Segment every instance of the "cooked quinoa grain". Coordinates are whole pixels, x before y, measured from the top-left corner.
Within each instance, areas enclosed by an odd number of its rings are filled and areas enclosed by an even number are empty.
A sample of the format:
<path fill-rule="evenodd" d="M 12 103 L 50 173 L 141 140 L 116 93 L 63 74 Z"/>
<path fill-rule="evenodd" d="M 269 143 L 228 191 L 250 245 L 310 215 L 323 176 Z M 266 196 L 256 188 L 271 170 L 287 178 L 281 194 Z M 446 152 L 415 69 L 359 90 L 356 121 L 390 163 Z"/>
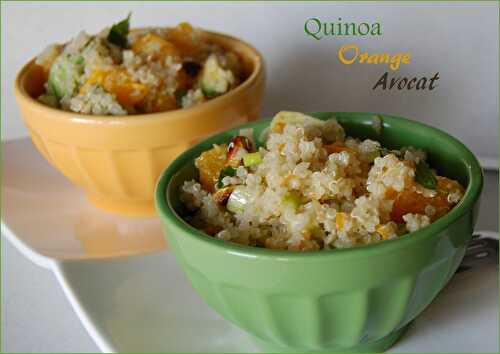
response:
<path fill-rule="evenodd" d="M 95 36 L 82 32 L 65 45 L 50 45 L 36 59 L 35 64 L 41 67 L 47 78 L 44 93 L 38 97 L 40 102 L 53 107 L 80 113 L 98 115 L 123 115 L 158 112 L 190 107 L 226 93 L 238 85 L 244 78 L 241 60 L 235 53 L 227 51 L 206 39 L 201 31 L 184 22 L 172 28 L 148 28 L 129 32 L 129 17 L 119 23 L 103 30 Z"/>
<path fill-rule="evenodd" d="M 424 151 L 410 147 L 392 151 L 383 148 L 379 142 L 367 139 L 362 140 L 346 136 L 343 127 L 334 119 L 322 121 L 297 112 L 281 112 L 272 120 L 264 147 L 256 148 L 247 129 L 225 145 L 219 145 L 201 154 L 195 162 L 201 178 L 185 182 L 181 189 L 181 199 L 187 209 L 186 220 L 209 235 L 225 241 L 266 248 L 301 251 L 351 247 L 393 239 L 426 226 L 449 211 L 463 197 L 463 187 L 456 181 L 440 176 L 431 175 L 436 185 L 435 189 L 427 188 L 418 183 L 417 164 L 426 164 L 426 155 Z"/>

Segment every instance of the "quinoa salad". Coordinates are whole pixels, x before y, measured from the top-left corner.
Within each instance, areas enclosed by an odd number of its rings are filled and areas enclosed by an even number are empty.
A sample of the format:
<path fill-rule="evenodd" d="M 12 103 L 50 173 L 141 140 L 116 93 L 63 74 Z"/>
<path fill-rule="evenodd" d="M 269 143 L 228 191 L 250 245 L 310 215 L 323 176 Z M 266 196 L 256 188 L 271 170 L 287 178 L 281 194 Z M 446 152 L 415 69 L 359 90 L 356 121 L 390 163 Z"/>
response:
<path fill-rule="evenodd" d="M 65 45 L 50 45 L 36 59 L 35 64 L 41 67 L 46 79 L 45 92 L 38 97 L 39 101 L 49 106 L 79 113 L 97 115 L 123 115 L 159 112 L 194 106 L 223 94 L 235 87 L 244 79 L 241 61 L 237 54 L 226 50 L 206 39 L 202 31 L 194 28 L 189 23 L 183 23 L 171 28 L 151 28 L 129 31 L 129 15 L 126 19 L 94 35 L 81 32 L 73 39 Z"/>
<path fill-rule="evenodd" d="M 198 177 L 183 184 L 180 188 L 180 198 L 186 210 L 184 219 L 194 227 L 215 238 L 244 245 L 284 250 L 304 251 L 352 247 L 392 239 L 423 228 L 450 211 L 463 198 L 464 188 L 456 181 L 439 175 L 427 164 L 425 151 L 411 147 L 394 150 L 385 149 L 378 141 L 368 139 L 362 140 L 346 136 L 344 129 L 334 118 L 324 121 L 296 112 L 280 112 L 275 116 L 266 132 L 264 147 L 257 147 L 253 139 L 253 129 L 244 129 L 227 144 L 214 145 L 212 149 L 203 152 L 195 161 Z"/>

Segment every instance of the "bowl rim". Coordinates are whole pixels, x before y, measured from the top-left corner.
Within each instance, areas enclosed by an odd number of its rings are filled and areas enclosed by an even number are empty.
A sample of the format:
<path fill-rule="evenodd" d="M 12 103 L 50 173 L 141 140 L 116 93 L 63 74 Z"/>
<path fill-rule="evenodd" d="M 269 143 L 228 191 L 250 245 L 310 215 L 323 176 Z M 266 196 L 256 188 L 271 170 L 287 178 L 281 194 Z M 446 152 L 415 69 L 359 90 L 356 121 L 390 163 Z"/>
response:
<path fill-rule="evenodd" d="M 377 115 L 382 117 L 385 125 L 385 117 L 391 120 L 402 121 L 407 124 L 432 131 L 444 139 L 451 141 L 463 155 L 463 160 L 466 164 L 469 182 L 461 200 L 452 210 L 426 227 L 394 239 L 372 244 L 356 246 L 356 247 L 306 252 L 296 252 L 288 250 L 276 250 L 242 245 L 221 240 L 208 236 L 188 223 L 173 209 L 171 201 L 168 197 L 172 179 L 180 168 L 193 159 L 192 155 L 208 140 L 215 139 L 227 132 L 253 126 L 260 123 L 268 124 L 272 118 L 264 119 L 242 125 L 213 135 L 188 149 L 180 155 L 163 171 L 158 180 L 155 190 L 155 206 L 162 222 L 170 222 L 177 228 L 182 229 L 189 237 L 197 242 L 201 242 L 211 247 L 240 256 L 251 258 L 264 258 L 285 260 L 300 259 L 304 260 L 321 259 L 331 257 L 342 257 L 365 256 L 403 248 L 436 236 L 465 214 L 471 210 L 481 193 L 483 185 L 483 172 L 477 159 L 467 147 L 457 139 L 445 132 L 426 124 L 398 116 L 367 112 L 313 112 L 321 114 L 331 114 L 332 116 L 345 114 L 352 115 Z"/>
<path fill-rule="evenodd" d="M 16 75 L 14 86 L 14 93 L 18 100 L 25 104 L 34 106 L 36 109 L 46 113 L 45 116 L 55 119 L 60 119 L 64 120 L 73 119 L 84 121 L 89 123 L 108 124 L 112 125 L 121 124 L 125 122 L 136 123 L 150 121 L 182 119 L 190 116 L 190 113 L 197 113 L 219 103 L 224 100 L 230 100 L 254 85 L 264 73 L 264 60 L 262 55 L 257 49 L 247 42 L 236 37 L 226 34 L 198 28 L 204 33 L 213 38 L 220 38 L 231 43 L 242 45 L 252 53 L 251 58 L 254 66 L 250 75 L 241 83 L 233 89 L 226 93 L 201 104 L 186 108 L 181 108 L 168 111 L 139 114 L 114 116 L 112 115 L 97 115 L 85 114 L 54 108 L 44 104 L 29 95 L 21 83 L 28 71 L 35 62 L 36 56 L 23 65 Z M 144 29 L 145 27 L 131 29 L 131 31 Z"/>

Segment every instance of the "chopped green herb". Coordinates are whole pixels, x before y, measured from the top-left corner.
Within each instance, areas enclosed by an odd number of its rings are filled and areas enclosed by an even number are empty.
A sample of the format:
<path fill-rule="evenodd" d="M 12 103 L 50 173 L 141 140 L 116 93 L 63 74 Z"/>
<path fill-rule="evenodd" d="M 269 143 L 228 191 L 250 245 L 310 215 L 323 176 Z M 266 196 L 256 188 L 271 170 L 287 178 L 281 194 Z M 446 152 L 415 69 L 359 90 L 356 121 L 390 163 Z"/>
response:
<path fill-rule="evenodd" d="M 183 97 L 187 95 L 187 90 L 181 89 L 175 91 L 175 96 L 177 107 L 182 107 L 182 101 Z"/>
<path fill-rule="evenodd" d="M 230 166 L 227 166 L 221 170 L 218 179 L 217 186 L 218 188 L 222 188 L 224 186 L 222 182 L 223 178 L 227 176 L 234 177 L 236 174 L 236 169 Z"/>
<path fill-rule="evenodd" d="M 426 163 L 422 161 L 417 164 L 416 168 L 415 177 L 415 181 L 420 184 L 424 187 L 426 188 L 435 190 L 437 185 L 437 181 L 435 176 L 433 172 L 430 168 L 427 163 Z"/>
<path fill-rule="evenodd" d="M 128 45 L 127 36 L 129 32 L 129 27 L 131 14 L 129 12 L 127 18 L 113 25 L 110 30 L 107 39 L 110 42 L 122 48 L 127 48 Z"/>

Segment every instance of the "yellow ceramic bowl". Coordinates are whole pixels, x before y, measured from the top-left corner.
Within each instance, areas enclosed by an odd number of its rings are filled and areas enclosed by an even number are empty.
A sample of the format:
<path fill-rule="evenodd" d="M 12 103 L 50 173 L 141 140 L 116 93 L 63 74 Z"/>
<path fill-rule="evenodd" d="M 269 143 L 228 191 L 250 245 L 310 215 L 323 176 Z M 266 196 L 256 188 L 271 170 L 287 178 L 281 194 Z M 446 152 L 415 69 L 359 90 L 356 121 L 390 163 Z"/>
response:
<path fill-rule="evenodd" d="M 52 108 L 38 102 L 35 98 L 43 92 L 44 76 L 33 60 L 26 64 L 17 75 L 15 86 L 15 95 L 33 142 L 47 160 L 74 183 L 84 188 L 91 202 L 100 208 L 121 214 L 142 216 L 154 214 L 153 194 L 157 177 L 177 155 L 202 138 L 214 133 L 255 119 L 259 116 L 264 87 L 265 76 L 262 57 L 258 51 L 243 41 L 224 35 L 211 32 L 203 32 L 208 39 L 224 48 L 239 53 L 248 78 L 230 92 L 194 107 L 165 112 L 125 116 L 107 116 L 85 115 Z"/>

